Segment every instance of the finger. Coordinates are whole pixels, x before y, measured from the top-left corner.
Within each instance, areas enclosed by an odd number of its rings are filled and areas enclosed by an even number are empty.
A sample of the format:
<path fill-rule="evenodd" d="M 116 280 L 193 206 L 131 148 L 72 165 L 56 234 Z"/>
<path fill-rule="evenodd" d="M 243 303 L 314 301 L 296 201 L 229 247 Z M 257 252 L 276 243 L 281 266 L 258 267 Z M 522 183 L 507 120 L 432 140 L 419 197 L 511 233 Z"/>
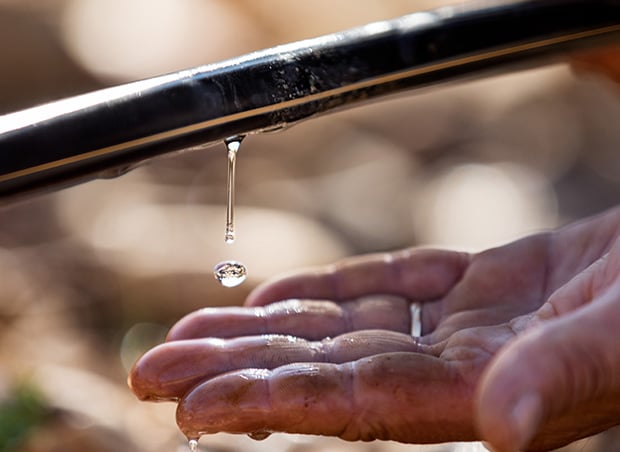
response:
<path fill-rule="evenodd" d="M 341 364 L 300 363 L 283 366 L 271 371 L 263 369 L 251 369 L 225 374 L 198 385 L 180 401 L 177 410 L 177 422 L 182 431 L 190 438 L 206 433 L 224 432 L 241 433 L 282 432 L 337 436 L 347 440 L 390 439 L 405 442 L 436 442 L 473 439 L 470 408 L 464 388 L 455 372 L 448 365 L 437 358 L 413 353 L 388 353 Z"/>
<path fill-rule="evenodd" d="M 601 417 L 610 416 L 616 423 L 620 412 L 620 404 L 617 397 L 620 389 L 620 358 L 617 347 L 617 326 L 620 321 L 620 285 L 608 290 L 600 299 L 558 318 L 542 323 L 527 331 L 499 353 L 481 380 L 477 402 L 477 420 L 482 437 L 489 442 L 499 451 L 513 451 L 528 446 L 547 450 L 610 427 Z M 586 413 L 578 408 L 585 405 L 592 410 Z M 545 436 L 541 431 L 553 429 L 553 434 Z"/>
<path fill-rule="evenodd" d="M 553 293 L 546 302 L 536 313 L 535 320 L 548 320 L 555 317 L 562 316 L 577 309 L 582 306 L 589 303 L 600 295 L 612 285 L 617 277 L 617 273 L 620 268 L 620 238 L 612 246 L 611 250 Z"/>
<path fill-rule="evenodd" d="M 206 308 L 190 314 L 179 321 L 168 333 L 167 341 L 207 337 L 227 338 L 263 334 L 275 334 L 292 335 L 312 340 L 334 337 L 350 331 L 369 329 L 382 329 L 407 333 L 411 331 L 411 314 L 408 301 L 402 298 L 390 296 L 367 296 L 359 299 L 339 304 L 329 301 L 305 300 L 289 300 L 262 307 L 244 308 L 239 307 L 223 308 Z"/>
<path fill-rule="evenodd" d="M 469 254 L 448 251 L 419 249 L 408 249 L 392 253 L 376 254 L 346 259 L 337 264 L 298 274 L 290 275 L 260 286 L 247 297 L 246 304 L 250 306 L 264 305 L 272 302 L 291 298 L 314 299 L 325 299 L 343 301 L 364 295 L 382 293 L 402 296 L 419 301 L 435 299 L 445 294 L 462 276 L 469 262 Z"/>
<path fill-rule="evenodd" d="M 218 339 L 203 339 L 169 342 L 156 347 L 148 352 L 136 363 L 129 376 L 129 385 L 139 398 L 145 400 L 174 400 L 180 397 L 201 381 L 229 371 L 247 368 L 271 369 L 294 362 L 321 362 L 342 363 L 356 360 L 362 357 L 389 352 L 400 351 L 418 352 L 424 349 L 410 335 L 380 330 L 368 330 L 343 335 L 335 338 L 318 342 L 305 340 L 291 336 L 264 335 L 226 340 Z"/>

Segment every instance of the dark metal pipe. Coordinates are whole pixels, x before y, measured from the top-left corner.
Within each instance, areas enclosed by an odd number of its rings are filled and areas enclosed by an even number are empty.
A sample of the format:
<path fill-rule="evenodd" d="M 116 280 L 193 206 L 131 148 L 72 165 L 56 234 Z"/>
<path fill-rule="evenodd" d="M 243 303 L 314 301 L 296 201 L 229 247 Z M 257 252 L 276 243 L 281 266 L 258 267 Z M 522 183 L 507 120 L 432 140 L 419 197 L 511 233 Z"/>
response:
<path fill-rule="evenodd" d="M 498 0 L 440 8 L 255 53 L 225 62 L 162 76 L 59 101 L 0 117 L 0 199 L 5 200 L 19 194 L 71 184 L 96 177 L 110 177 L 158 155 L 202 145 L 236 135 L 279 128 L 303 119 L 360 101 L 456 78 L 514 68 L 513 64 L 539 64 L 552 61 L 571 51 L 620 39 L 620 0 L 550 0 L 504 1 Z"/>

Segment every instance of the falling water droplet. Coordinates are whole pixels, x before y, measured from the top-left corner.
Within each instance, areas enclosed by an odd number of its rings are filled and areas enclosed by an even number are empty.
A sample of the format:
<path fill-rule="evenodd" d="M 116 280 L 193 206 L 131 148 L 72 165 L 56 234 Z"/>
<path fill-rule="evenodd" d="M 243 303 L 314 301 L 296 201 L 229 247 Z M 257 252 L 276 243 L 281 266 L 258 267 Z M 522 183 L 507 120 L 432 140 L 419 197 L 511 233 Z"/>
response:
<path fill-rule="evenodd" d="M 235 238 L 234 221 L 235 195 L 235 184 L 236 162 L 237 153 L 239 149 L 244 136 L 234 136 L 226 139 L 225 142 L 227 149 L 228 172 L 227 179 L 227 210 L 225 236 L 225 242 L 230 244 L 234 242 Z"/>
<path fill-rule="evenodd" d="M 255 431 L 257 432 L 252 432 L 247 435 L 252 439 L 257 441 L 261 441 L 267 439 L 271 434 L 270 432 L 264 431 Z"/>
<path fill-rule="evenodd" d="M 241 284 L 246 279 L 247 273 L 246 267 L 238 262 L 229 260 L 218 263 L 214 268 L 214 276 L 224 287 L 235 287 Z"/>
<path fill-rule="evenodd" d="M 192 440 L 189 440 L 188 444 L 190 452 L 196 452 L 198 449 L 198 440 L 194 439 L 190 439 Z"/>

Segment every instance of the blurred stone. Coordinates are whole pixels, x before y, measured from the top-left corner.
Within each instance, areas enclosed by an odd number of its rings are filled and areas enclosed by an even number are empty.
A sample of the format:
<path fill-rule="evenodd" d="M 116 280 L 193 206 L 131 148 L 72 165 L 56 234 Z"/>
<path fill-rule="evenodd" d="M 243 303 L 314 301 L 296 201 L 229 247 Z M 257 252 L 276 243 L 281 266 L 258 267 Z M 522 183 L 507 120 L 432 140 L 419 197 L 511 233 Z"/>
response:
<path fill-rule="evenodd" d="M 189 272 L 210 274 L 214 264 L 227 258 L 233 258 L 246 264 L 250 270 L 249 280 L 261 280 L 277 272 L 297 267 L 329 262 L 343 255 L 345 249 L 329 231 L 313 220 L 282 212 L 237 206 L 236 211 L 237 239 L 232 247 L 224 242 L 225 207 L 219 206 L 162 205 L 137 198 L 130 200 L 121 188 L 115 196 L 112 190 L 106 193 L 109 204 L 100 203 L 98 211 L 92 215 L 73 215 L 69 212 L 85 212 L 92 199 L 85 191 L 66 192 L 68 212 L 64 217 L 67 226 L 88 246 L 93 247 L 101 260 L 127 274 L 138 275 L 161 275 Z M 270 255 L 275 258 L 265 263 L 264 255 Z"/>
<path fill-rule="evenodd" d="M 124 430 L 129 438 L 136 444 L 136 450 L 147 452 L 171 451 L 188 452 L 187 441 L 176 426 L 175 417 L 176 404 L 168 403 L 146 404 L 136 399 L 122 415 L 124 426 Z"/>
<path fill-rule="evenodd" d="M 22 443 L 18 450 L 22 452 L 81 452 L 85 451 L 94 452 L 113 452 L 133 450 L 140 450 L 137 446 L 125 436 L 115 431 L 96 426 L 92 426 L 87 428 L 77 427 L 67 422 L 62 416 L 34 431 L 23 445 Z"/>
<path fill-rule="evenodd" d="M 580 106 L 579 113 L 579 121 L 587 131 L 587 138 L 583 144 L 582 155 L 584 162 L 595 172 L 613 186 L 620 188 L 620 160 L 617 152 L 620 147 L 620 128 L 608 118 L 620 118 L 620 88 L 606 79 L 594 76 L 583 76 L 573 91 L 571 100 Z"/>
<path fill-rule="evenodd" d="M 421 240 L 426 243 L 445 247 L 478 251 L 514 240 L 519 237 L 553 227 L 557 221 L 557 215 L 554 193 L 544 178 L 525 167 L 513 164 L 505 165 L 495 165 L 465 164 L 461 166 L 451 167 L 436 176 L 436 180 L 428 186 L 418 199 L 418 208 L 414 210 L 416 229 Z"/>
<path fill-rule="evenodd" d="M 0 114 L 6 113 L 56 99 L 94 89 L 101 85 L 75 65 L 63 48 L 59 41 L 53 25 L 47 20 L 50 10 L 46 8 L 20 6 L 0 4 L 0 39 L 5 45 L 0 46 L 0 61 L 2 65 L 2 77 L 0 77 Z"/>
<path fill-rule="evenodd" d="M 364 132 L 380 135 L 383 139 L 411 153 L 412 157 L 419 161 L 434 160 L 451 151 L 455 143 L 463 140 L 477 133 L 479 126 L 476 116 L 472 114 L 478 107 L 477 102 L 473 102 L 471 97 L 462 95 L 452 87 L 445 89 L 429 89 L 425 91 L 413 93 L 403 93 L 399 96 L 391 96 L 379 102 L 370 103 L 341 113 L 342 117 L 360 127 Z"/>
<path fill-rule="evenodd" d="M 493 146 L 483 146 L 478 152 L 479 156 L 489 161 L 512 161 L 535 169 L 551 179 L 559 179 L 574 163 L 583 142 L 583 127 L 578 112 L 565 94 L 574 88 L 573 83 L 560 81 L 558 86 L 525 98 L 520 103 L 510 106 L 508 110 L 489 119 L 484 126 L 484 133 Z"/>
<path fill-rule="evenodd" d="M 137 172 L 114 181 L 99 181 L 64 191 L 56 198 L 61 223 L 91 256 L 95 264 L 91 266 L 84 262 L 65 279 L 87 299 L 98 300 L 100 312 L 108 312 L 119 321 L 132 322 L 148 321 L 168 325 L 189 311 L 206 306 L 240 305 L 251 289 L 260 282 L 281 272 L 301 267 L 329 263 L 350 253 L 344 244 L 330 231 L 312 218 L 275 210 L 237 206 L 236 213 L 237 238 L 233 246 L 224 243 L 225 206 L 159 203 L 158 196 L 165 188 L 148 182 L 146 173 Z M 226 259 L 241 261 L 248 269 L 248 281 L 233 290 L 221 287 L 212 275 L 214 264 Z M 97 276 L 82 269 L 97 269 L 109 279 L 103 286 L 107 290 L 98 290 L 99 285 L 87 286 Z M 71 268 L 69 260 L 62 264 L 62 268 Z"/>
<path fill-rule="evenodd" d="M 316 0 L 312 2 L 293 2 L 286 0 L 263 0 L 259 1 L 243 0 L 244 5 L 251 15 L 264 23 L 266 28 L 270 29 L 273 35 L 282 40 L 299 40 L 335 32 L 376 21 L 389 19 L 413 12 L 433 8 L 452 3 L 460 3 L 455 0 L 419 0 L 413 3 L 406 0 L 393 0 L 389 2 L 378 0 L 340 0 L 336 2 L 328 0 Z"/>
<path fill-rule="evenodd" d="M 559 179 L 554 182 L 554 188 L 557 194 L 559 211 L 565 223 L 596 214 L 618 205 L 618 187 L 615 182 L 603 177 L 584 161 L 584 156 L 580 154 L 580 159 L 576 161 L 574 166 Z"/>
<path fill-rule="evenodd" d="M 160 324 L 143 322 L 140 322 L 133 325 L 125 332 L 120 345 L 120 357 L 123 367 L 127 374 L 132 370 L 133 365 L 141 355 L 145 353 L 151 348 L 163 342 L 164 342 L 168 329 L 166 326 Z"/>
<path fill-rule="evenodd" d="M 57 222 L 55 206 L 51 196 L 39 196 L 14 203 L 0 208 L 0 246 L 11 248 L 41 244 L 61 239 L 65 236 L 65 231 Z"/>
<path fill-rule="evenodd" d="M 35 279 L 34 275 L 27 262 L 15 254 L 7 250 L 0 248 L 0 274 L 2 274 L 2 288 L 0 291 L 0 322 L 3 327 L 7 328 L 25 312 L 30 310 L 37 296 L 37 290 L 33 287 Z"/>
<path fill-rule="evenodd" d="M 318 177 L 314 183 L 314 192 L 320 197 L 319 208 L 319 215 L 336 230 L 340 232 L 344 240 L 353 245 L 358 253 L 389 249 L 410 244 L 413 240 L 413 229 L 409 209 L 411 195 L 415 190 L 415 166 L 407 154 L 392 144 L 370 134 L 357 131 L 350 131 L 328 144 L 330 151 L 323 160 L 324 176 Z"/>
<path fill-rule="evenodd" d="M 78 62 L 88 71 L 108 81 L 120 81 L 133 80 L 218 61 L 262 48 L 261 35 L 255 26 L 233 3 L 215 0 L 74 0 L 68 2 L 63 15 L 62 29 L 65 45 Z"/>

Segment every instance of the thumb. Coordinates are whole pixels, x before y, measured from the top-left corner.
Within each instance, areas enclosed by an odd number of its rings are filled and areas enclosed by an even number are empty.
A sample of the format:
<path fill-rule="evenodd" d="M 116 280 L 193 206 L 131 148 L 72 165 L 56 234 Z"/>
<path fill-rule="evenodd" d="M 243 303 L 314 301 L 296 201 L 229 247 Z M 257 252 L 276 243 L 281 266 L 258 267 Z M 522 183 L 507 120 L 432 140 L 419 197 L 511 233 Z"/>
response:
<path fill-rule="evenodd" d="M 482 377 L 476 400 L 477 422 L 480 435 L 497 451 L 516 451 L 531 446 L 543 449 L 560 446 L 608 427 L 614 423 L 605 425 L 601 416 L 610 405 L 609 394 L 617 393 L 620 376 L 620 353 L 616 347 L 617 327 L 620 321 L 620 287 L 611 287 L 600 298 L 569 313 L 541 323 L 521 335 L 499 352 Z M 597 422 L 599 426 L 587 425 L 588 417 L 576 407 L 586 405 L 590 408 L 593 404 L 596 415 L 590 417 L 592 423 Z M 561 428 L 548 429 L 541 433 L 541 428 L 549 421 L 559 421 Z M 596 405 L 597 401 L 603 401 L 600 406 Z M 612 414 L 617 419 L 618 412 Z"/>

